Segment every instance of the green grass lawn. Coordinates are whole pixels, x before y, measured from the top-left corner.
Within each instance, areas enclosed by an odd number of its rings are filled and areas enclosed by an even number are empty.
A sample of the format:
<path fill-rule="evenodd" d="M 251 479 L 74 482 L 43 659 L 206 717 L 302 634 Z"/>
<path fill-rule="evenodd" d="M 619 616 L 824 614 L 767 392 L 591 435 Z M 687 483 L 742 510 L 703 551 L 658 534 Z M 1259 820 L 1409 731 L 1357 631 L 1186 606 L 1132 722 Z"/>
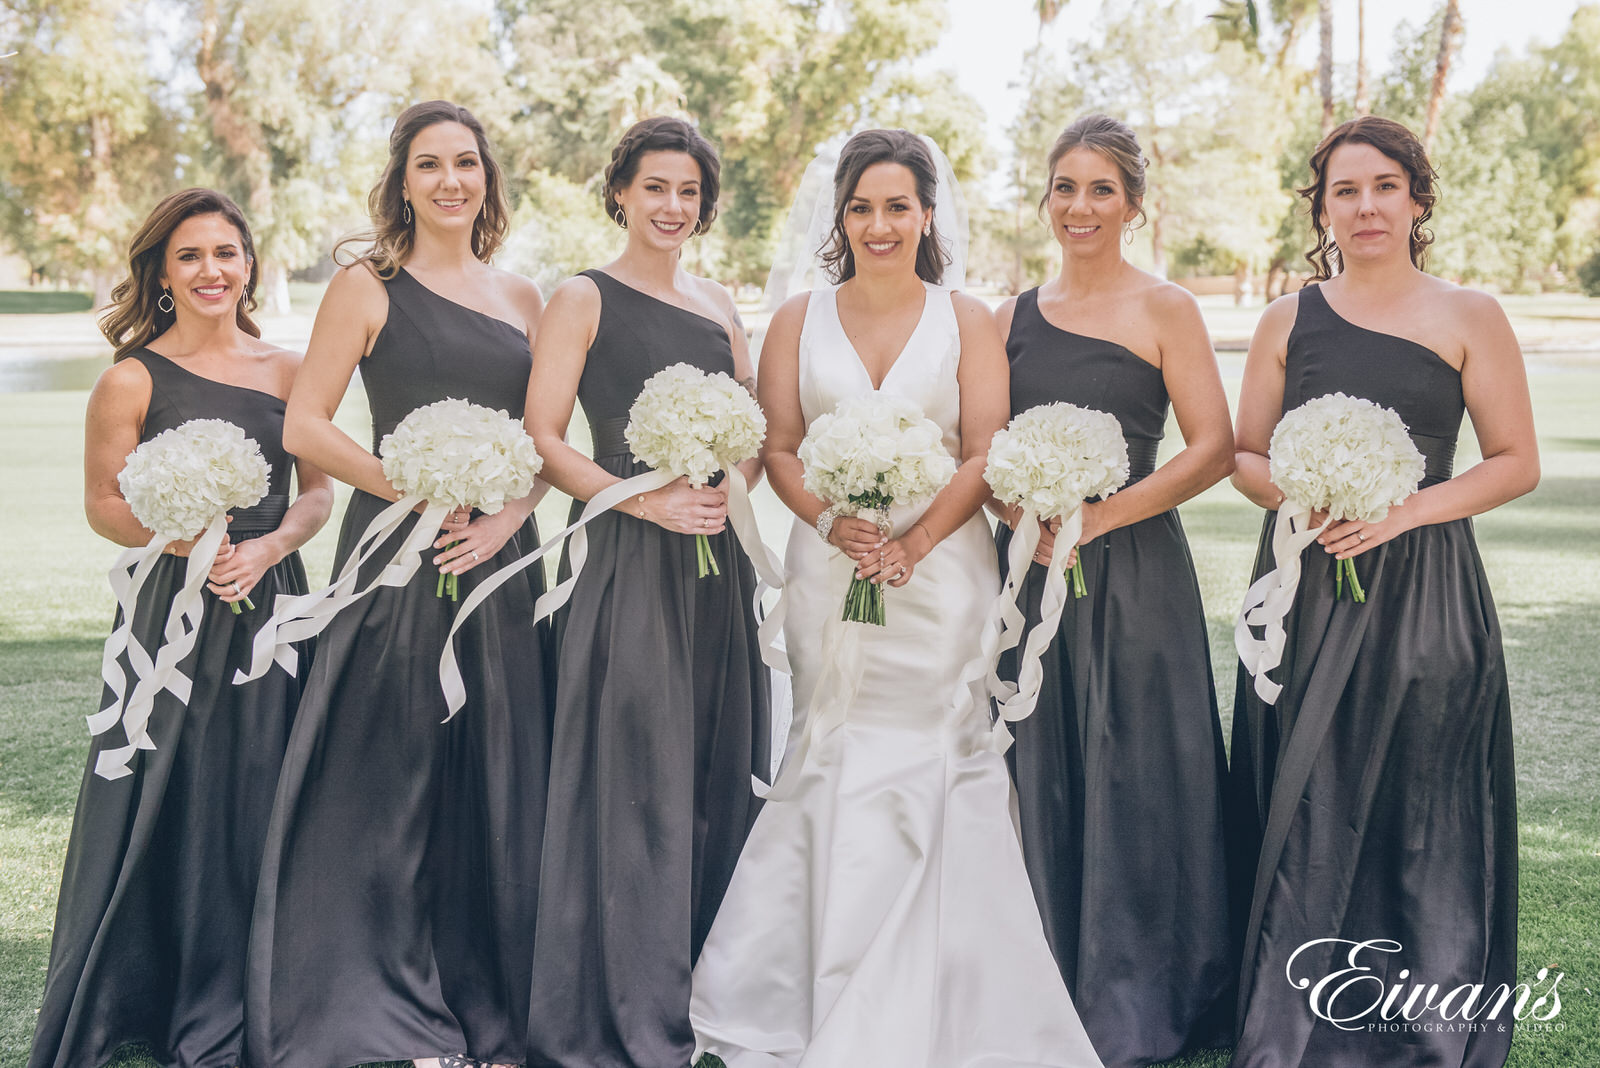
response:
<path fill-rule="evenodd" d="M 92 295 L 86 292 L 60 291 L 46 289 L 0 290 L 0 314 L 58 314 L 90 311 L 92 307 Z"/>
<path fill-rule="evenodd" d="M 1521 847 L 1520 977 L 1530 978 L 1540 966 L 1563 973 L 1561 1031 L 1519 1033 L 1509 1063 L 1517 1068 L 1600 1065 L 1600 696 L 1600 430 L 1600 366 L 1536 368 L 1532 378 L 1543 450 L 1544 480 L 1537 492 L 1478 520 L 1477 529 L 1504 627 L 1516 729 Z M 0 394 L 0 540 L 14 548 L 0 569 L 0 1066 L 24 1062 L 45 973 L 55 897 L 87 741 L 83 717 L 99 700 L 98 658 L 113 607 L 105 576 L 117 550 L 89 532 L 81 512 L 81 426 L 84 392 Z M 1202 495 L 1183 509 L 1205 593 L 1222 708 L 1231 708 L 1234 674 L 1231 619 L 1244 588 L 1260 515 L 1224 485 Z M 306 561 L 314 576 L 327 576 L 337 519 L 311 544 Z M 780 547 L 786 524 L 780 507 L 764 489 L 758 493 L 766 535 Z M 340 419 L 362 441 L 365 417 L 356 390 Z M 552 498 L 539 509 L 543 530 L 557 530 L 566 502 Z M 1221 1068 L 1227 1056 L 1216 1051 L 1172 1063 L 1187 1068 Z M 114 1063 L 124 1068 L 147 1068 L 155 1062 L 131 1050 Z M 1230 386 L 1238 380 L 1239 360 L 1223 361 Z M 1469 433 L 1457 469 L 1474 461 Z"/>

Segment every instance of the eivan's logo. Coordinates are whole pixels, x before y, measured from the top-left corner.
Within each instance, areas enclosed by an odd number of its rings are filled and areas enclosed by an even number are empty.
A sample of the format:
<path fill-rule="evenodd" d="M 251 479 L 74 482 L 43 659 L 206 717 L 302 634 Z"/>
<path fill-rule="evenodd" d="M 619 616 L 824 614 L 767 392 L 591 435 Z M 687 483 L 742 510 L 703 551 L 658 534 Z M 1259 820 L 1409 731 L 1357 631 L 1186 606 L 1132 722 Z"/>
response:
<path fill-rule="evenodd" d="M 1397 973 L 1400 982 L 1386 983 L 1368 962 L 1378 954 L 1400 953 L 1403 948 L 1398 941 L 1379 939 L 1361 941 L 1327 938 L 1305 942 L 1289 957 L 1285 973 L 1292 987 L 1306 992 L 1312 1014 L 1348 1032 L 1372 1028 L 1385 1022 L 1415 1023 L 1430 1012 L 1438 1020 L 1460 1024 L 1500 1020 L 1509 1003 L 1512 1022 L 1552 1020 L 1562 1010 L 1558 988 L 1564 973 L 1550 974 L 1548 968 L 1540 968 L 1533 983 L 1499 984 L 1491 988 L 1481 984 L 1465 984 L 1443 991 L 1437 983 L 1409 982 L 1411 970 L 1403 968 Z M 1317 979 L 1295 965 L 1302 954 L 1319 945 L 1347 947 L 1342 966 Z"/>

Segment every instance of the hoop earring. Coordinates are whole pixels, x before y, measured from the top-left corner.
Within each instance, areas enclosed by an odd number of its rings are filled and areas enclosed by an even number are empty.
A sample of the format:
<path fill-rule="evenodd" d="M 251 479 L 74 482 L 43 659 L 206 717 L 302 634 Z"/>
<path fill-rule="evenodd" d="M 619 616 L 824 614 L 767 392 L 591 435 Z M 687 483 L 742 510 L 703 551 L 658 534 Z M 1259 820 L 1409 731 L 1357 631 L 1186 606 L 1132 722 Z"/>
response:
<path fill-rule="evenodd" d="M 612 219 L 619 227 L 625 231 L 629 228 L 624 211 L 619 205 L 612 214 Z"/>
<path fill-rule="evenodd" d="M 171 294 L 170 288 L 164 288 L 162 294 L 158 299 L 156 303 L 158 308 L 161 312 L 169 314 L 175 312 L 175 303 Z"/>
<path fill-rule="evenodd" d="M 402 216 L 404 224 L 408 226 L 412 224 L 413 220 L 413 214 L 409 199 L 406 199 L 403 203 L 403 209 Z"/>

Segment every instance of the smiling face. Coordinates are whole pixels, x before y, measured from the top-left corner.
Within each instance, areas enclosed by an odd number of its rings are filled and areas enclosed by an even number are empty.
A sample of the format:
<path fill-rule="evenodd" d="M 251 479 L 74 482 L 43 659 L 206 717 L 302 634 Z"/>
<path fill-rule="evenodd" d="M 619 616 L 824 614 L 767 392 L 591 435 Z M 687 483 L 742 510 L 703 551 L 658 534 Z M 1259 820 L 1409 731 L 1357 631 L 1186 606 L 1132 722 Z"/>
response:
<path fill-rule="evenodd" d="M 163 287 L 170 289 L 177 317 L 193 314 L 208 317 L 232 316 L 244 296 L 251 272 L 251 264 L 238 229 L 221 214 L 212 213 L 192 216 L 182 221 L 173 231 L 167 242 L 160 281 Z"/>
<path fill-rule="evenodd" d="M 457 122 L 439 122 L 419 130 L 410 143 L 402 189 L 412 208 L 417 226 L 470 230 L 483 205 L 486 181 L 477 138 L 469 128 Z"/>
<path fill-rule="evenodd" d="M 1337 146 L 1327 161 L 1321 223 L 1331 234 L 1344 263 L 1381 260 L 1391 256 L 1409 260 L 1411 228 L 1424 209 L 1411 197 L 1409 176 L 1401 164 L 1369 144 L 1351 141 Z"/>
<path fill-rule="evenodd" d="M 631 239 L 641 241 L 652 247 L 668 250 L 680 248 L 693 233 L 702 211 L 702 174 L 698 162 L 689 153 L 676 151 L 651 151 L 640 156 L 636 173 L 626 186 L 613 192 L 613 196 L 626 221 Z"/>
<path fill-rule="evenodd" d="M 917 254 L 924 227 L 931 217 L 931 211 L 925 208 L 918 197 L 915 176 L 907 166 L 893 162 L 882 162 L 866 167 L 844 207 L 843 225 L 857 273 L 915 272 Z"/>
<path fill-rule="evenodd" d="M 1129 198 L 1123 177 L 1117 165 L 1103 153 L 1087 147 L 1079 147 L 1067 152 L 1056 162 L 1045 207 L 1055 237 L 1069 254 L 1091 255 L 1117 246 L 1125 225 L 1138 215 L 1138 204 Z"/>

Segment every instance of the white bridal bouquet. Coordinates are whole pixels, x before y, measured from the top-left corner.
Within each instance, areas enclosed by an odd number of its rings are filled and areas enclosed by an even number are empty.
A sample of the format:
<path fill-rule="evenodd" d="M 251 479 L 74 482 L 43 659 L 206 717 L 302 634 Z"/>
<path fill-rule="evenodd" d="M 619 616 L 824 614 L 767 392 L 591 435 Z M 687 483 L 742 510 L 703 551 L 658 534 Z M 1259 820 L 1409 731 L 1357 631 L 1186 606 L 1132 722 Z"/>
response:
<path fill-rule="evenodd" d="M 190 420 L 139 445 L 129 456 L 117 480 L 135 518 L 154 534 L 148 545 L 121 553 L 109 576 L 122 611 L 122 621 L 107 640 L 102 659 L 102 676 L 113 696 L 111 703 L 88 719 L 91 733 L 97 736 L 121 721 L 128 745 L 101 751 L 95 773 L 110 780 L 130 774 L 128 764 L 137 749 L 154 749 L 146 729 L 155 696 L 165 689 L 186 700 L 190 682 L 178 667 L 194 646 L 203 612 L 202 591 L 225 533 L 229 509 L 255 506 L 268 491 L 270 471 L 257 443 L 232 423 L 215 419 Z M 169 607 L 158 651 L 144 650 L 132 629 L 141 589 L 168 543 L 197 538 L 186 561 L 184 585 Z M 125 651 L 136 678 L 134 689 L 125 699 L 126 679 L 118 659 Z"/>
<path fill-rule="evenodd" d="M 522 423 L 505 412 L 451 398 L 413 409 L 379 444 L 384 476 L 406 496 L 418 497 L 447 511 L 468 507 L 491 515 L 503 509 L 506 501 L 528 495 L 543 463 Z M 437 595 L 458 598 L 458 576 L 440 573 Z"/>
<path fill-rule="evenodd" d="M 1106 412 L 1059 402 L 1034 407 L 1014 417 L 1006 428 L 994 434 L 987 458 L 985 476 L 999 502 L 1023 507 L 1024 516 L 1043 520 L 1077 516 L 1084 500 L 1096 496 L 1110 496 L 1126 482 L 1130 472 L 1126 443 L 1118 419 Z M 1072 567 L 1075 597 L 1086 594 L 1080 561 Z M 1068 554 L 1078 539 L 1058 540 L 1058 553 Z"/>
<path fill-rule="evenodd" d="M 1269 475 L 1284 495 L 1272 534 L 1276 567 L 1249 588 L 1235 628 L 1236 648 L 1262 699 L 1271 704 L 1282 688 L 1266 676 L 1281 660 L 1287 636 L 1282 623 L 1291 608 L 1300 573 L 1300 553 L 1335 520 L 1381 521 L 1391 508 L 1416 492 L 1426 466 L 1398 414 L 1369 400 L 1336 393 L 1312 399 L 1283 416 L 1269 440 Z M 1335 591 L 1340 598 L 1347 579 L 1355 602 L 1366 601 L 1352 557 L 1336 562 Z M 1320 526 L 1310 526 L 1314 511 L 1327 511 L 1328 517 Z M 1256 639 L 1249 627 L 1263 626 L 1263 637 Z"/>
<path fill-rule="evenodd" d="M 717 472 L 726 470 L 757 455 L 767 433 L 764 415 L 750 392 L 724 372 L 708 373 L 688 363 L 676 363 L 650 376 L 631 407 L 625 435 L 634 457 L 654 469 L 687 478 L 692 486 L 701 487 Z M 697 533 L 698 576 L 721 573 L 706 535 Z"/>
<path fill-rule="evenodd" d="M 917 405 L 903 398 L 878 394 L 844 400 L 832 411 L 812 421 L 797 454 L 804 466 L 804 488 L 840 511 L 856 515 L 874 513 L 879 528 L 889 533 L 888 508 L 894 503 L 904 504 L 931 498 L 952 479 L 957 463 L 944 446 L 940 427 L 925 417 Z M 885 617 L 883 585 L 853 577 L 844 603 L 843 620 L 884 625 Z"/>
<path fill-rule="evenodd" d="M 167 542 L 193 539 L 230 509 L 254 507 L 267 493 L 270 471 L 257 443 L 234 424 L 219 419 L 196 419 L 160 433 L 131 452 L 118 479 L 119 487 L 136 520 Z M 231 606 L 236 615 L 240 610 L 237 602 Z M 254 607 L 246 597 L 246 607 Z"/>
<path fill-rule="evenodd" d="M 1417 490 L 1426 465 L 1398 414 L 1371 401 L 1336 393 L 1312 399 L 1282 417 L 1269 443 L 1269 469 L 1272 480 L 1286 498 L 1280 511 L 1302 509 L 1327 512 L 1331 520 L 1382 521 L 1391 506 L 1399 504 Z M 1364 603 L 1366 594 L 1359 584 L 1353 559 L 1347 558 L 1336 569 L 1336 596 L 1342 596 L 1343 579 L 1349 578 L 1353 600 Z"/>

